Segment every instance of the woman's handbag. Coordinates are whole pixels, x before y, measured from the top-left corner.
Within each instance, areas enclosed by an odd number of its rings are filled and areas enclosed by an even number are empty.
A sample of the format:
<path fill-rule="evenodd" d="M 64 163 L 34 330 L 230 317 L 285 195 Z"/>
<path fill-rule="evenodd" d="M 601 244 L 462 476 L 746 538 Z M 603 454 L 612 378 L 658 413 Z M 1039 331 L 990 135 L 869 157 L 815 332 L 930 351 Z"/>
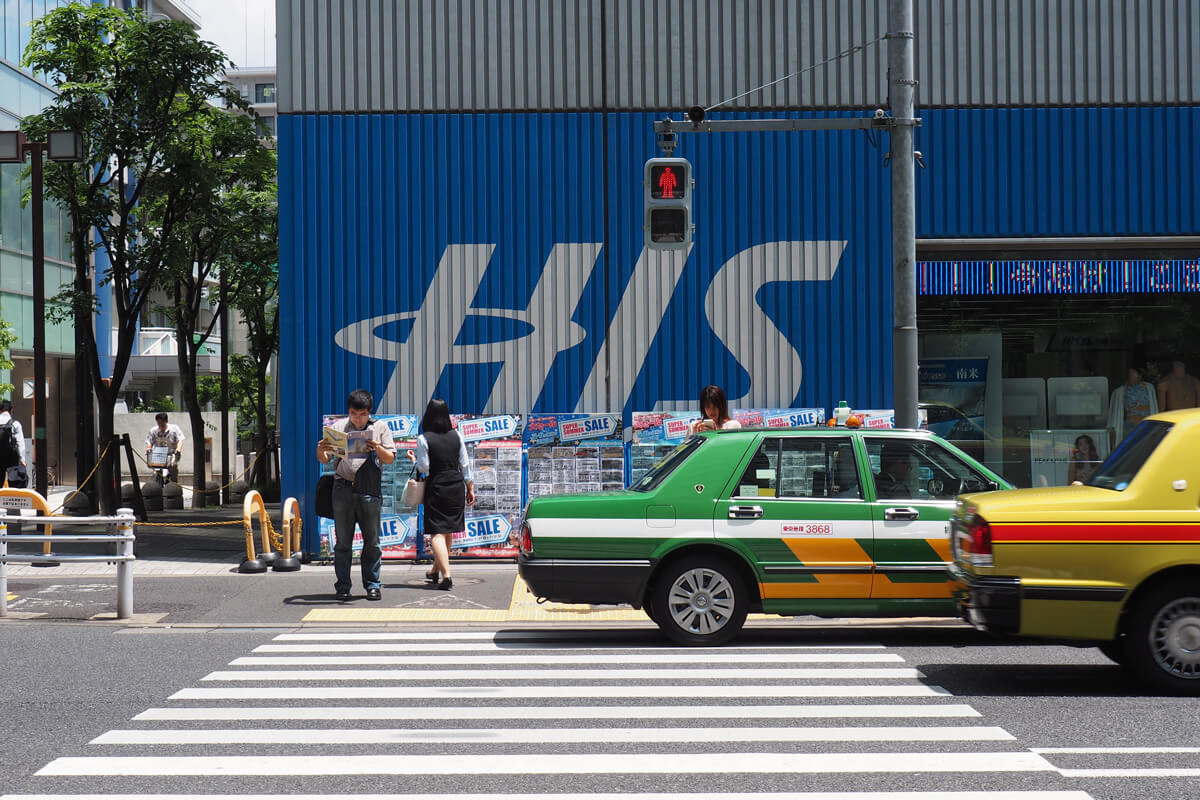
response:
<path fill-rule="evenodd" d="M 326 474 L 319 477 L 316 488 L 315 501 L 315 511 L 317 516 L 332 519 L 334 518 L 333 503 L 332 499 L 335 474 Z"/>
<path fill-rule="evenodd" d="M 417 477 L 415 467 L 406 484 L 403 497 L 405 505 L 414 507 L 423 503 L 425 491 L 425 481 Z"/>

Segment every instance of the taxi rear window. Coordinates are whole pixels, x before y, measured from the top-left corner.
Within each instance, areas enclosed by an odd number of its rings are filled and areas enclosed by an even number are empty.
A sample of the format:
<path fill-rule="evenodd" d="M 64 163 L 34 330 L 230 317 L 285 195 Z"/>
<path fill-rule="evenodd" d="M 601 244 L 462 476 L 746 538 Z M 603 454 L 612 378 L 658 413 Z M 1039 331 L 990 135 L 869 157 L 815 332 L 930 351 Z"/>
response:
<path fill-rule="evenodd" d="M 701 437 L 691 437 L 666 455 L 652 467 L 635 483 L 630 488 L 634 491 L 649 491 L 655 488 L 707 440 Z"/>
<path fill-rule="evenodd" d="M 1171 423 L 1159 421 L 1143 421 L 1121 443 L 1091 477 L 1087 485 L 1124 492 L 1136 474 L 1173 427 Z"/>

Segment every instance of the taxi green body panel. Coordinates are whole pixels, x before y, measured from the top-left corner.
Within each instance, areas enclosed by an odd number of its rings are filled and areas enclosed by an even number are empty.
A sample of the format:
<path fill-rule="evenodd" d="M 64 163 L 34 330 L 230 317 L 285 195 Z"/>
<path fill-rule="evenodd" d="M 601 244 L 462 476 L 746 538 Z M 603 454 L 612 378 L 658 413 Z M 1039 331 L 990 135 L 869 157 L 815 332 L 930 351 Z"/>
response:
<path fill-rule="evenodd" d="M 624 603 L 643 608 L 657 568 L 678 556 L 703 552 L 739 570 L 751 592 L 751 609 L 768 613 L 855 616 L 954 615 L 955 606 L 946 564 L 949 560 L 948 525 L 953 503 L 924 500 L 881 501 L 877 498 L 864 438 L 934 441 L 985 480 L 1007 489 L 1009 484 L 959 450 L 925 432 L 837 429 L 719 431 L 700 435 L 695 451 L 659 484 L 646 490 L 538 497 L 527 506 L 525 521 L 531 533 L 532 551 L 520 556 L 520 572 L 536 595 L 560 602 Z M 860 498 L 740 496 L 738 484 L 764 436 L 831 438 L 852 443 L 862 494 Z M 883 521 L 883 505 L 911 504 L 927 532 L 917 535 L 905 530 L 880 538 L 890 524 Z M 736 519 L 737 507 L 752 506 L 758 513 L 752 523 Z M 813 521 L 820 527 L 787 536 L 787 526 Z"/>
<path fill-rule="evenodd" d="M 962 613 L 980 629 L 1026 636 L 1109 642 L 1122 633 L 1122 619 L 1140 592 L 1171 576 L 1200 575 L 1200 439 L 1200 409 L 1157 414 L 1146 421 L 1169 424 L 1169 430 L 1129 480 L 1118 487 L 1073 486 L 962 496 L 955 522 L 956 531 L 964 531 L 972 517 L 986 519 L 992 534 L 992 563 L 984 566 L 957 545 L 952 570 Z"/>

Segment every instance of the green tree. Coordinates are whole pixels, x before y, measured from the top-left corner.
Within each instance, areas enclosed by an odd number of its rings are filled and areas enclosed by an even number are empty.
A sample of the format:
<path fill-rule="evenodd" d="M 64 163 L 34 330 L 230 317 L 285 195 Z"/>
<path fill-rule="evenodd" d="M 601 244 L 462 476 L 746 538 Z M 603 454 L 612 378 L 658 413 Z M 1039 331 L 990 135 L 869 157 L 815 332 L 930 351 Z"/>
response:
<path fill-rule="evenodd" d="M 17 341 L 18 337 L 12 330 L 12 324 L 0 318 L 0 371 L 11 371 L 14 366 L 11 356 L 11 346 Z M 0 382 L 0 396 L 10 398 L 14 388 L 13 384 L 9 382 Z"/>
<path fill-rule="evenodd" d="M 181 151 L 180 140 L 211 113 L 210 99 L 223 93 L 222 75 L 232 64 L 215 45 L 200 40 L 189 24 L 168 20 L 149 20 L 142 12 L 72 2 L 34 21 L 23 63 L 34 70 L 57 76 L 60 93 L 42 113 L 26 117 L 22 125 L 29 137 L 41 140 L 50 129 L 69 129 L 81 133 L 84 147 L 84 166 L 50 163 L 44 171 L 45 194 L 70 211 L 75 222 L 72 237 L 77 267 L 85 270 L 90 253 L 101 249 L 108 263 L 96 276 L 97 287 L 108 287 L 114 298 L 116 344 L 111 374 L 105 377 L 98 361 L 94 326 L 84 326 L 86 354 L 92 361 L 93 386 L 99 410 L 96 430 L 101 444 L 112 441 L 114 408 L 134 350 L 140 316 L 167 267 L 179 227 L 191 211 L 189 194 L 179 191 L 174 160 Z M 112 483 L 114 448 L 97 470 L 102 512 L 114 512 L 117 498 Z M 90 291 L 69 288 L 56 298 L 74 310 L 91 314 L 97 300 Z M 157 208 L 152 221 L 141 206 L 153 197 Z"/>
<path fill-rule="evenodd" d="M 226 309 L 226 297 L 216 289 L 215 282 L 236 288 L 248 277 L 239 256 L 262 235 L 258 219 L 243 219 L 243 198 L 247 192 L 275 191 L 275 153 L 260 140 L 255 118 L 213 107 L 208 113 L 195 118 L 175 143 L 169 191 L 158 191 L 143 204 L 143 215 L 152 222 L 158 220 L 178 195 L 188 196 L 190 211 L 172 230 L 173 240 L 160 243 L 168 255 L 164 275 L 170 302 L 160 307 L 175 328 L 178 343 L 177 354 L 184 405 L 188 413 L 194 441 L 202 441 L 205 431 L 198 385 L 200 356 Z M 193 448 L 195 484 L 194 504 L 205 503 L 204 454 L 200 447 Z M 154 242 L 164 229 L 151 224 L 147 242 Z M 233 105 L 242 104 L 237 96 L 226 99 Z"/>
<path fill-rule="evenodd" d="M 278 208 L 277 195 L 273 187 L 269 190 L 239 189 L 228 200 L 238 213 L 237 218 L 244 227 L 244 234 L 233 238 L 236 244 L 234 259 L 239 265 L 237 282 L 231 286 L 229 301 L 241 316 L 247 330 L 247 357 L 235 369 L 243 374 L 242 384 L 251 392 L 255 435 L 255 448 L 261 457 L 275 442 L 267 392 L 270 364 L 278 350 L 279 337 L 278 274 Z M 268 458 L 260 457 L 250 476 L 250 484 L 264 491 L 270 480 Z"/>

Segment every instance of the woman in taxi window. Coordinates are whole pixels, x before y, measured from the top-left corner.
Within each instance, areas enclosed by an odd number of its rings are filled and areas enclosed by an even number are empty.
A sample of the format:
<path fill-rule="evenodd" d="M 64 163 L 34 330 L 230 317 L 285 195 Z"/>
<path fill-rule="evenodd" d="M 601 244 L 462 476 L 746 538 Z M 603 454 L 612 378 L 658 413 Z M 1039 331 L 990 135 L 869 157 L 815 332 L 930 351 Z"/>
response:
<path fill-rule="evenodd" d="M 1084 434 L 1077 437 L 1075 441 L 1070 462 L 1068 466 L 1068 483 L 1073 485 L 1086 483 L 1100 464 L 1099 454 L 1093 439 L 1088 435 Z"/>
<path fill-rule="evenodd" d="M 709 431 L 721 429 L 736 429 L 741 427 L 741 423 L 730 417 L 728 410 L 728 403 L 725 394 L 721 388 L 715 385 L 708 385 L 701 391 L 699 399 L 699 406 L 703 418 L 689 425 L 689 435 L 702 431 Z"/>

